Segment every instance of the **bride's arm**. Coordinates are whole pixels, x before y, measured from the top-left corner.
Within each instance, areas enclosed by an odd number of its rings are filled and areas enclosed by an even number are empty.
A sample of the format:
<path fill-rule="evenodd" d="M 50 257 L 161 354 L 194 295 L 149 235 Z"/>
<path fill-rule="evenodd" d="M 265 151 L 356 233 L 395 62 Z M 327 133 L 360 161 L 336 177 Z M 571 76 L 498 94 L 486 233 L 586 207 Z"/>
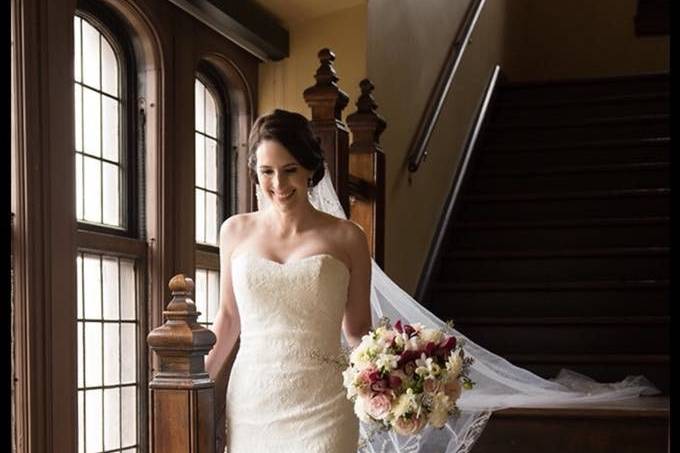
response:
<path fill-rule="evenodd" d="M 233 291 L 231 272 L 231 256 L 233 245 L 237 243 L 238 225 L 238 219 L 232 217 L 225 221 L 220 229 L 220 306 L 212 328 L 217 338 L 216 343 L 205 359 L 206 370 L 213 380 L 221 372 L 240 334 L 240 319 Z"/>
<path fill-rule="evenodd" d="M 349 291 L 343 321 L 343 329 L 349 344 L 352 348 L 358 345 L 363 337 L 371 327 L 370 293 L 371 269 L 371 259 L 366 237 L 362 229 L 351 221 L 346 223 L 346 242 L 351 261 Z"/>

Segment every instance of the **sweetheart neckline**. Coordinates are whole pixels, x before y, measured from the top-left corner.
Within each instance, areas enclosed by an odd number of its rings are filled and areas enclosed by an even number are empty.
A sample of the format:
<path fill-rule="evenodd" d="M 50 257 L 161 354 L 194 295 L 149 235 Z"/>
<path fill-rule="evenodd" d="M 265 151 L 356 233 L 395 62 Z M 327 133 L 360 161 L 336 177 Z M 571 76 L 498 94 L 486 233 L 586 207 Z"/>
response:
<path fill-rule="evenodd" d="M 231 261 L 233 261 L 244 256 L 250 255 L 252 256 L 279 266 L 284 267 L 284 266 L 301 262 L 314 258 L 324 257 L 328 257 L 337 262 L 346 270 L 348 274 L 351 274 L 350 270 L 346 263 L 333 255 L 329 253 L 318 253 L 306 256 L 299 258 L 289 260 L 284 262 L 280 262 L 270 259 L 259 254 L 251 251 L 245 251 L 247 252 L 242 252 L 235 256 L 231 256 Z"/>

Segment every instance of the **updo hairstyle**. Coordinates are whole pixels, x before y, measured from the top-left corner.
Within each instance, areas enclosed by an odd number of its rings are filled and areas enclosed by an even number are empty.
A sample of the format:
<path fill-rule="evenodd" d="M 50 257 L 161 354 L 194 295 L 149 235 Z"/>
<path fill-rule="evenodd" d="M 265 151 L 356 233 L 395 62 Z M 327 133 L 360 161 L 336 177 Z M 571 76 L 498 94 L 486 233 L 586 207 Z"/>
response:
<path fill-rule="evenodd" d="M 255 122 L 250 133 L 248 151 L 248 162 L 249 176 L 254 183 L 258 184 L 256 151 L 261 142 L 268 140 L 273 140 L 283 145 L 301 166 L 313 172 L 311 179 L 311 186 L 317 185 L 324 175 L 324 161 L 323 152 L 319 143 L 313 134 L 308 121 L 303 115 L 293 112 L 277 109 L 271 113 L 261 116 Z"/>

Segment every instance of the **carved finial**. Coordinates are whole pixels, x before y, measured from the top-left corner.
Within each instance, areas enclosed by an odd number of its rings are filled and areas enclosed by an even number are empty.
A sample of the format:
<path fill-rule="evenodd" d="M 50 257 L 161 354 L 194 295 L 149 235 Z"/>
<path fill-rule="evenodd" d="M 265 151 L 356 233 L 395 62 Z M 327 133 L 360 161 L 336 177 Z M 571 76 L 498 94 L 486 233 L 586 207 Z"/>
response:
<path fill-rule="evenodd" d="M 318 53 L 318 57 L 322 64 L 331 64 L 329 63 L 335 60 L 335 55 L 331 50 L 327 48 L 322 48 Z"/>
<path fill-rule="evenodd" d="M 180 273 L 176 275 L 170 280 L 169 285 L 170 290 L 172 295 L 184 295 L 191 294 L 194 288 L 194 284 L 192 279 Z"/>
<path fill-rule="evenodd" d="M 331 63 L 335 60 L 335 55 L 329 48 L 323 48 L 318 53 L 318 57 L 320 61 L 320 65 L 314 77 L 317 82 L 317 86 L 333 86 L 339 80 Z"/>
<path fill-rule="evenodd" d="M 361 94 L 356 104 L 358 111 L 364 113 L 375 112 L 373 111 L 377 108 L 377 104 L 372 96 L 372 92 L 375 87 L 369 79 L 364 79 L 359 83 Z"/>

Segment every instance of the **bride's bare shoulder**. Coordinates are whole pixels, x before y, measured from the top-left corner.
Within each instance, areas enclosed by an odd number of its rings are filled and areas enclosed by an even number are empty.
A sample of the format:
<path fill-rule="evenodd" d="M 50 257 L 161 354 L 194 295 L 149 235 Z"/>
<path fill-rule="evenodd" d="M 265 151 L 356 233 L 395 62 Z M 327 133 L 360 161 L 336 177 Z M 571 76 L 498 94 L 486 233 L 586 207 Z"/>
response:
<path fill-rule="evenodd" d="M 244 213 L 232 215 L 223 222 L 220 229 L 220 238 L 222 241 L 227 240 L 230 242 L 236 242 L 244 238 L 245 235 L 252 231 L 253 227 L 257 224 L 258 212 L 251 212 L 249 213 Z"/>
<path fill-rule="evenodd" d="M 323 212 L 333 236 L 346 246 L 353 248 L 358 247 L 365 247 L 367 243 L 366 235 L 361 226 L 350 220 L 342 219 Z"/>

